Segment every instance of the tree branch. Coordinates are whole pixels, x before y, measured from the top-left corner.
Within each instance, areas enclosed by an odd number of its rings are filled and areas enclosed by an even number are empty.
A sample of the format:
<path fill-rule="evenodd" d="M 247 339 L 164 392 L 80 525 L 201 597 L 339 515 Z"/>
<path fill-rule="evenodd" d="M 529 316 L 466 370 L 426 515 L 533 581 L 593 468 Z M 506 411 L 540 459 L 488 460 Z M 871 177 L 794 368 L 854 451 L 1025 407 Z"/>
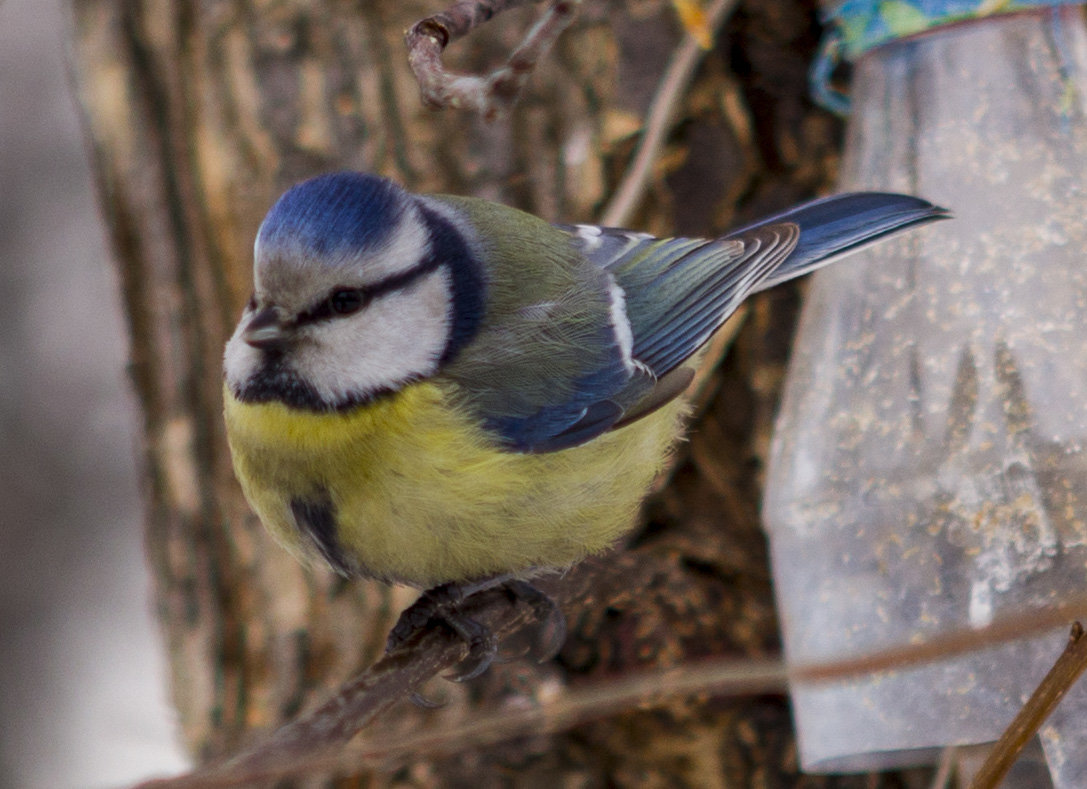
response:
<path fill-rule="evenodd" d="M 581 0 L 554 0 L 504 65 L 485 77 L 458 74 L 446 70 L 441 59 L 444 48 L 502 11 L 539 0 L 461 0 L 445 11 L 419 21 L 409 29 L 405 37 L 409 62 L 419 84 L 423 103 L 436 108 L 450 107 L 475 111 L 490 120 L 506 112 L 515 104 L 526 81 L 540 59 L 553 45 L 559 36 L 572 22 Z"/>
<path fill-rule="evenodd" d="M 364 672 L 341 686 L 335 695 L 311 711 L 279 727 L 236 756 L 216 762 L 182 777 L 140 784 L 146 789 L 188 789 L 242 785 L 342 763 L 336 757 L 342 746 L 396 702 L 406 699 L 426 682 L 467 657 L 467 644 L 443 627 L 431 627 L 390 652 Z M 517 604 L 503 589 L 495 587 L 465 598 L 461 612 L 490 631 L 501 641 L 537 621 L 537 612 L 528 604 Z M 561 607 L 589 597 L 599 573 L 624 573 L 632 562 L 617 556 L 620 560 L 606 565 L 588 561 L 546 589 Z"/>

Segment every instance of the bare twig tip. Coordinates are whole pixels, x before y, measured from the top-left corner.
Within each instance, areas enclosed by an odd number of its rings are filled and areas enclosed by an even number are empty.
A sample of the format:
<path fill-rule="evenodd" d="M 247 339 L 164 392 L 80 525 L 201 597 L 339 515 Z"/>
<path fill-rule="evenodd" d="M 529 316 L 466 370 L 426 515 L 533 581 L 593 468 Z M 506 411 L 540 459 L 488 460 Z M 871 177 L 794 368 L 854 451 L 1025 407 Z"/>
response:
<path fill-rule="evenodd" d="M 434 18 L 428 18 L 420 21 L 411 28 L 406 36 L 409 46 L 421 38 L 429 38 L 443 51 L 450 41 L 450 34 L 448 28 Z"/>
<path fill-rule="evenodd" d="M 571 23 L 573 15 L 582 0 L 554 0 L 539 21 L 527 33 L 506 64 L 485 78 L 460 76 L 445 69 L 441 61 L 441 53 L 450 42 L 460 38 L 501 11 L 533 0 L 460 0 L 446 11 L 419 21 L 406 33 L 409 61 L 419 83 L 424 103 L 436 107 L 461 107 L 475 110 L 488 119 L 493 119 L 513 105 L 529 75 L 565 28 Z"/>

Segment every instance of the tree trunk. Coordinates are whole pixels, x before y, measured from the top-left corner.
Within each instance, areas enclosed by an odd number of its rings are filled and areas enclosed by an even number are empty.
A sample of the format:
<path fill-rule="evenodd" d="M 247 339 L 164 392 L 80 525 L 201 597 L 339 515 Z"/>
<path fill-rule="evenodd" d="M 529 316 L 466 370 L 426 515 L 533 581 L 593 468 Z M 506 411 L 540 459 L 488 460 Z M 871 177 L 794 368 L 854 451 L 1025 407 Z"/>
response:
<path fill-rule="evenodd" d="M 116 256 L 132 342 L 131 376 L 143 409 L 148 553 L 170 663 L 173 695 L 186 745 L 199 761 L 232 751 L 252 731 L 278 724 L 378 658 L 391 623 L 414 594 L 368 582 L 347 582 L 302 567 L 270 540 L 245 503 L 232 476 L 221 418 L 220 352 L 250 292 L 251 243 L 264 212 L 286 186 L 321 171 L 349 168 L 380 172 L 415 190 L 473 194 L 510 203 L 552 219 L 592 220 L 629 163 L 639 125 L 681 31 L 667 0 L 589 1 L 531 80 L 511 117 L 489 123 L 463 113 L 424 109 L 406 60 L 401 34 L 413 21 L 441 10 L 441 0 L 270 2 L 251 0 L 73 0 L 74 67 L 103 207 Z M 572 634 L 558 661 L 537 670 L 520 662 L 498 666 L 460 692 L 462 710 L 532 692 L 544 676 L 569 684 L 710 655 L 771 655 L 778 650 L 766 554 L 757 511 L 759 467 L 791 331 L 795 290 L 760 296 L 728 361 L 712 378 L 712 397 L 668 486 L 649 502 L 645 527 L 633 541 L 640 571 L 630 585 L 601 593 L 608 604 L 568 613 Z M 805 69 L 817 36 L 810 1 L 748 2 L 730 21 L 690 88 L 635 225 L 651 231 L 708 234 L 828 188 L 835 171 L 839 126 L 806 102 Z M 632 712 L 562 733 L 380 774 L 377 786 L 396 779 L 411 785 L 573 782 L 579 785 L 820 785 L 821 779 L 797 778 L 786 701 L 772 696 L 721 702 L 683 698 L 656 712 Z M 450 48 L 452 66 L 485 72 L 501 62 L 539 10 L 530 8 L 503 15 Z M 405 704 L 401 717 L 422 715 Z"/>

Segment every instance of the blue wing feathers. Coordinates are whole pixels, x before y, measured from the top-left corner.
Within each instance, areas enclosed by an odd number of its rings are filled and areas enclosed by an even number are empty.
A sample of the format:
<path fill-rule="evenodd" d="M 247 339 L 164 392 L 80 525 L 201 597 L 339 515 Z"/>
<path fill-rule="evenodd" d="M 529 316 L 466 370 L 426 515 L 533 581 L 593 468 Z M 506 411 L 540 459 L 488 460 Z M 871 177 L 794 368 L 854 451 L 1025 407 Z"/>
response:
<path fill-rule="evenodd" d="M 651 368 L 658 376 L 666 374 L 694 353 L 736 308 L 750 289 L 778 265 L 795 243 L 795 233 L 759 229 L 746 243 L 738 240 L 691 241 L 686 239 L 677 240 L 672 247 L 668 241 L 658 241 L 651 260 L 653 269 L 652 287 L 640 287 L 637 265 L 609 268 L 627 294 L 627 312 L 634 336 L 633 357 Z"/>
<path fill-rule="evenodd" d="M 690 357 L 749 295 L 819 268 L 846 254 L 909 227 L 949 216 L 947 212 L 917 197 L 888 193 L 866 192 L 837 195 L 813 201 L 739 229 L 713 241 L 694 239 L 657 239 L 616 229 L 600 229 L 595 247 L 582 250 L 589 259 L 612 273 L 626 293 L 627 309 L 634 337 L 634 357 L 662 376 Z"/>
<path fill-rule="evenodd" d="M 574 249 L 595 272 L 607 272 L 607 277 L 587 277 L 602 312 L 590 322 L 591 330 L 575 335 L 561 332 L 550 338 L 551 319 L 541 317 L 531 353 L 515 364 L 534 364 L 544 372 L 551 353 L 582 359 L 586 365 L 579 370 L 566 369 L 547 391 L 494 390 L 487 395 L 504 394 L 503 405 L 483 414 L 485 424 L 516 452 L 551 452 L 584 443 L 610 429 L 637 419 L 679 393 L 686 381 L 680 366 L 706 342 L 748 295 L 813 270 L 859 248 L 904 229 L 949 216 L 946 211 L 912 196 L 878 193 L 852 193 L 814 201 L 711 240 L 682 238 L 662 239 L 618 229 L 583 226 L 554 226 L 567 234 Z M 631 359 L 625 356 L 607 308 L 608 276 L 622 289 L 632 337 Z M 505 375 L 501 380 L 517 381 L 517 375 Z M 563 347 L 547 351 L 555 341 Z M 506 361 L 518 359 L 507 352 Z"/>
<path fill-rule="evenodd" d="M 612 400 L 629 383 L 630 375 L 608 324 L 602 324 L 594 334 L 584 338 L 585 343 L 597 349 L 612 347 L 612 351 L 597 368 L 579 376 L 570 383 L 570 394 L 560 399 L 556 398 L 532 413 L 496 416 L 484 419 L 485 427 L 503 437 L 509 447 L 517 451 L 532 452 L 551 451 L 583 442 L 576 437 L 595 428 L 598 434 L 607 430 L 622 416 L 623 408 Z M 602 357 L 598 350 L 596 357 Z"/>

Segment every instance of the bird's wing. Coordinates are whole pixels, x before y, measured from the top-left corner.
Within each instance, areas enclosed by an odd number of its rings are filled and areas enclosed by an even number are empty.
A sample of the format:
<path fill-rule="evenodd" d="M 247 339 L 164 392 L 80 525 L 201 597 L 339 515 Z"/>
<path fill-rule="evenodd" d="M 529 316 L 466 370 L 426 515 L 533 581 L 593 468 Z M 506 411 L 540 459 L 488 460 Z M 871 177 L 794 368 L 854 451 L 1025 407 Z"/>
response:
<path fill-rule="evenodd" d="M 683 365 L 712 335 L 750 293 L 810 271 L 850 251 L 908 227 L 945 217 L 948 213 L 920 199 L 901 195 L 867 193 L 836 196 L 809 203 L 714 240 L 679 238 L 658 239 L 646 234 L 588 225 L 552 225 L 512 208 L 465 198 L 441 198 L 455 207 L 470 207 L 477 222 L 509 231 L 479 239 L 495 269 L 489 271 L 487 324 L 446 371 L 485 426 L 515 451 L 546 452 L 581 444 L 614 427 L 643 417 L 681 392 L 687 379 Z"/>
<path fill-rule="evenodd" d="M 793 222 L 762 225 L 725 238 L 711 240 L 679 238 L 657 239 L 642 233 L 584 225 L 566 226 L 583 256 L 612 275 L 625 295 L 625 308 L 633 336 L 631 357 L 661 379 L 697 351 L 737 308 L 744 298 L 777 269 L 797 246 L 800 228 Z"/>
<path fill-rule="evenodd" d="M 780 264 L 796 244 L 796 226 L 787 223 L 759 228 L 740 238 L 710 241 L 684 238 L 656 239 L 645 234 L 583 226 L 552 226 L 522 213 L 512 222 L 508 216 L 491 216 L 492 225 L 511 229 L 508 233 L 479 240 L 488 247 L 488 316 L 477 335 L 442 372 L 455 384 L 465 406 L 512 451 L 549 452 L 582 444 L 617 426 L 645 416 L 680 393 L 689 377 L 678 366 L 701 346 L 754 287 Z M 514 211 L 501 205 L 472 202 L 473 213 Z M 463 199 L 444 198 L 453 204 L 468 205 Z"/>
<path fill-rule="evenodd" d="M 682 392 L 691 375 L 682 364 L 697 352 L 750 294 L 811 271 L 867 245 L 905 229 L 948 217 L 948 212 L 916 197 L 887 193 L 854 193 L 834 196 L 800 205 L 716 239 L 655 238 L 647 234 L 589 225 L 558 225 L 553 228 L 567 234 L 579 260 L 589 264 L 580 269 L 584 281 L 578 289 L 597 294 L 591 324 L 595 333 L 588 343 L 567 336 L 554 353 L 579 374 L 557 374 L 554 388 L 534 400 L 539 410 L 504 421 L 503 433 L 518 447 L 544 452 L 572 446 L 647 415 Z M 608 292 L 608 319 L 603 321 L 601 293 Z M 561 322 L 570 323 L 571 312 L 560 306 Z M 592 272 L 607 274 L 605 282 L 595 279 Z M 547 320 L 538 329 L 545 336 L 549 329 Z M 540 345 L 527 342 L 538 355 Z"/>
<path fill-rule="evenodd" d="M 487 313 L 476 334 L 441 371 L 464 406 L 510 450 L 524 452 L 551 452 L 584 443 L 612 428 L 657 383 L 654 374 L 631 357 L 631 334 L 622 307 L 622 294 L 612 274 L 584 259 L 568 234 L 539 219 L 496 204 L 457 198 L 442 198 L 454 206 L 470 209 L 477 222 L 505 228 L 507 232 L 477 238 L 481 260 L 486 261 Z"/>
<path fill-rule="evenodd" d="M 609 429 L 622 418 L 628 406 L 652 388 L 656 379 L 649 371 L 634 364 L 614 323 L 606 277 L 598 283 L 587 282 L 570 290 L 565 297 L 539 299 L 537 303 L 520 305 L 505 321 L 501 316 L 489 323 L 443 373 L 455 382 L 465 406 L 480 418 L 484 426 L 512 450 L 526 452 L 550 452 L 584 443 Z"/>
<path fill-rule="evenodd" d="M 691 375 L 678 367 L 701 346 L 738 306 L 744 297 L 780 264 L 796 245 L 797 226 L 786 223 L 757 229 L 742 237 L 727 240 L 663 239 L 616 230 L 558 227 L 572 239 L 573 261 L 566 273 L 572 277 L 559 297 L 551 284 L 529 287 L 522 281 L 516 289 L 519 294 L 536 290 L 544 297 L 520 304 L 507 320 L 497 320 L 474 341 L 468 356 L 453 372 L 470 406 L 481 416 L 486 427 L 514 451 L 550 452 L 586 442 L 615 427 L 642 418 L 682 393 Z M 552 249 L 564 247 L 551 239 Z"/>

